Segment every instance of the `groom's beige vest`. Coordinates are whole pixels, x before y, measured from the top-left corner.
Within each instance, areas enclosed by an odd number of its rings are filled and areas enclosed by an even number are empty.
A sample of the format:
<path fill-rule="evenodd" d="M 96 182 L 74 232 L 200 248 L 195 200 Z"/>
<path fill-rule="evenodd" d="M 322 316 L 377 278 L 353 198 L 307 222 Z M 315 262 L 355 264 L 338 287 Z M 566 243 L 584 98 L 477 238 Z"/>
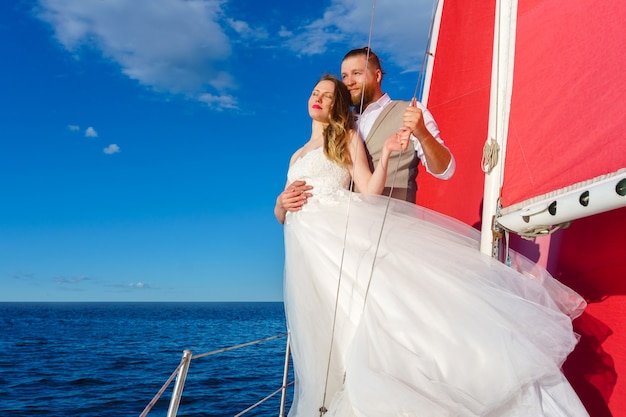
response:
<path fill-rule="evenodd" d="M 384 194 L 389 195 L 390 188 L 393 186 L 392 198 L 415 202 L 417 166 L 419 162 L 412 142 L 410 140 L 408 149 L 400 155 L 398 152 L 394 152 L 390 159 L 388 167 L 386 185 Z M 391 135 L 397 132 L 403 125 L 403 117 L 405 110 L 409 103 L 405 101 L 392 101 L 382 112 L 375 121 L 370 131 L 365 139 L 365 144 L 369 154 L 368 156 L 372 169 L 377 165 L 382 153 L 382 149 L 386 139 Z M 397 160 L 400 159 L 399 166 Z"/>

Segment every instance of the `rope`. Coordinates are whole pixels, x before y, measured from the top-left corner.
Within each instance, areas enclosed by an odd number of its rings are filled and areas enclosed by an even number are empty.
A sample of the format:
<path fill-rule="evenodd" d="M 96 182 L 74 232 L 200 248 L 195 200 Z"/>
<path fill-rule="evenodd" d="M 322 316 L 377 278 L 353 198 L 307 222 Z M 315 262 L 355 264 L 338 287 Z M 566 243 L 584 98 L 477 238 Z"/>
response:
<path fill-rule="evenodd" d="M 535 226 L 531 228 L 526 229 L 520 232 L 514 232 L 525 240 L 533 240 L 537 237 L 547 236 L 552 234 L 558 230 L 569 227 L 571 224 L 571 222 L 565 222 L 560 224 L 555 225 Z"/>
<path fill-rule="evenodd" d="M 400 161 L 400 157 L 399 156 L 397 163 L 396 169 L 394 173 L 394 177 L 386 203 L 385 210 L 383 217 L 381 226 L 379 232 L 373 259 L 368 280 L 364 297 L 362 311 L 365 311 L 365 308 L 373 276 L 374 270 L 382 236 L 382 234 L 386 220 L 390 203 L 392 198 L 391 195 L 393 191 L 393 186 L 395 183 L 395 179 Z M 399 155 L 402 156 L 402 150 Z"/>
<path fill-rule="evenodd" d="M 431 12 L 431 17 L 429 29 L 427 42 L 424 55 L 421 66 L 413 96 L 416 99 L 419 90 L 419 86 L 423 84 L 426 71 L 425 70 L 426 63 L 429 56 L 433 56 L 430 50 L 430 44 L 431 46 L 433 28 L 435 19 L 436 11 L 437 10 L 439 1 L 437 0 L 433 2 L 433 6 Z"/>
<path fill-rule="evenodd" d="M 331 331 L 331 335 L 325 380 L 323 396 L 322 401 L 322 405 L 319 409 L 321 416 L 325 414 L 327 410 L 325 406 L 330 368 L 334 342 L 339 296 L 343 269 L 343 264 L 345 256 L 345 252 L 348 229 L 348 223 L 349 215 L 352 199 L 350 194 L 348 201 L 346 223 L 344 231 L 344 241 L 342 249 L 337 286 Z M 354 171 L 354 163 L 353 165 L 353 173 Z M 358 137 L 357 140 L 361 140 Z"/>
<path fill-rule="evenodd" d="M 324 415 L 327 411 L 325 406 L 326 402 L 327 393 L 331 362 L 333 350 L 337 317 L 337 313 L 341 283 L 343 272 L 343 266 L 345 255 L 346 244 L 348 233 L 351 203 L 352 201 L 352 192 L 349 195 L 343 244 L 339 268 L 339 272 L 331 330 L 331 335 L 327 365 L 322 402 L 322 404 L 319 409 L 320 417 Z M 376 0 L 373 0 L 368 39 L 365 72 L 367 74 L 369 62 L 369 52 L 371 47 L 371 43 L 376 4 Z M 365 86 L 365 77 L 363 80 L 360 104 L 360 109 L 363 109 Z M 355 164 L 353 160 L 350 184 L 350 189 L 353 190 L 354 182 Z M 354 155 L 356 161 L 358 150 L 358 142 L 355 141 Z"/>
<path fill-rule="evenodd" d="M 482 168 L 485 173 L 489 174 L 498 163 L 498 159 L 500 148 L 499 144 L 497 142 L 495 138 L 491 138 L 491 140 L 486 141 L 484 145 L 482 158 L 481 163 Z"/>
<path fill-rule="evenodd" d="M 365 311 L 365 308 L 371 284 L 373 277 L 374 269 L 383 232 L 391 200 L 399 165 L 403 152 L 401 151 L 399 155 L 393 178 L 392 185 L 388 196 L 382 223 L 380 228 L 372 265 L 370 270 L 370 274 L 365 292 L 362 311 Z M 431 11 L 431 23 L 429 28 L 427 46 L 416 83 L 413 98 L 416 99 L 418 90 L 420 85 L 423 81 L 423 77 L 425 73 L 425 67 L 427 58 L 429 55 L 429 47 L 432 37 L 432 30 L 434 22 L 434 18 L 437 8 L 438 1 L 433 3 L 433 7 Z"/>
<path fill-rule="evenodd" d="M 346 224 L 344 232 L 344 240 L 340 262 L 339 275 L 335 299 L 329 351 L 322 404 L 319 409 L 320 417 L 324 415 L 327 411 L 325 407 L 330 369 L 334 342 L 339 298 L 346 246 L 352 194 L 349 195 Z M 387 216 L 398 171 L 401 157 L 403 153 L 402 150 L 399 155 L 393 176 L 392 184 L 388 195 L 381 226 L 379 232 L 373 259 L 363 301 L 363 310 L 364 312 L 372 280 L 377 257 Z M 367 48 L 365 73 L 367 74 L 369 63 L 369 57 L 371 46 L 372 35 L 376 4 L 376 0 L 373 0 L 370 25 Z M 426 50 L 418 78 L 413 98 L 416 98 L 419 87 L 422 80 L 426 58 L 429 54 Z M 433 7 L 431 21 L 431 25 L 429 31 L 428 45 L 430 45 L 432 33 L 432 29 L 438 1 L 436 1 Z M 365 82 L 364 78 L 361 93 L 360 108 L 362 112 L 364 102 Z M 350 185 L 351 190 L 354 184 L 353 181 L 355 169 L 355 164 L 353 163 Z M 358 146 L 354 151 L 355 157 L 358 151 Z"/>

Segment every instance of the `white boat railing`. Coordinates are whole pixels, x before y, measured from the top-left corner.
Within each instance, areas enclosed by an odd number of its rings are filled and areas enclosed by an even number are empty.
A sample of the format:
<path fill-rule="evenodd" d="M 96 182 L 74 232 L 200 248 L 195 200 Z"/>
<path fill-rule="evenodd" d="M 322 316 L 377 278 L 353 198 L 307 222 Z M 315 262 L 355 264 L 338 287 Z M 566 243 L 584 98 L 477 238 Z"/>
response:
<path fill-rule="evenodd" d="M 288 382 L 289 364 L 290 353 L 289 344 L 289 335 L 285 333 L 253 341 L 200 354 L 193 356 L 191 350 L 185 350 L 180 363 L 161 388 L 142 412 L 140 417 L 145 417 L 161 397 L 175 378 L 176 380 L 167 412 L 167 417 L 176 417 L 180 403 L 189 367 L 192 360 L 254 345 L 287 336 L 282 384 L 279 388 L 254 404 L 250 406 L 233 417 L 239 417 L 252 410 L 279 393 L 281 393 L 281 399 L 279 413 L 279 417 L 285 417 L 285 412 L 287 389 L 289 385 L 294 384 Z"/>

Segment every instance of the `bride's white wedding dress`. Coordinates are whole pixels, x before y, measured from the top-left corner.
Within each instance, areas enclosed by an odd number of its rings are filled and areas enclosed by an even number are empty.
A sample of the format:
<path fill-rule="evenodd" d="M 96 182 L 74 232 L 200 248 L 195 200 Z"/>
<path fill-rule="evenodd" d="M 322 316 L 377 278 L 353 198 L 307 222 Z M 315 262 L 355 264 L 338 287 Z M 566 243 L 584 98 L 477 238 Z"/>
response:
<path fill-rule="evenodd" d="M 349 172 L 326 158 L 320 148 L 303 155 L 289 170 L 288 180 L 305 179 L 313 188 L 313 196 L 300 212 L 288 213 L 285 223 L 285 301 L 296 382 L 290 417 L 319 416 L 321 406 L 328 410 L 325 416 L 415 416 L 426 417 L 465 416 L 522 417 L 588 415 L 559 368 L 577 342 L 571 322 L 585 307 L 584 299 L 552 278 L 546 271 L 516 254 L 513 267 L 503 265 L 478 251 L 478 232 L 463 223 L 409 203 L 393 200 L 385 198 L 348 192 Z"/>

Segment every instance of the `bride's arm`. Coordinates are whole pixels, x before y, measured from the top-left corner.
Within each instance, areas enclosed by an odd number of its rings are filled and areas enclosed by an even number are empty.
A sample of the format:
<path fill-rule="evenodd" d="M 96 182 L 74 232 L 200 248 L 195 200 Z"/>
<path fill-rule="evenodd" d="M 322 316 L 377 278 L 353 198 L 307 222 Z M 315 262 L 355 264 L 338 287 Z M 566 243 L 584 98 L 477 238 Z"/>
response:
<path fill-rule="evenodd" d="M 284 224 L 287 211 L 299 211 L 311 195 L 310 190 L 314 187 L 308 186 L 304 180 L 297 180 L 291 183 L 287 182 L 284 190 L 277 196 L 274 212 L 275 216 L 280 224 Z M 294 163 L 301 150 L 298 150 L 292 157 L 290 161 L 290 166 Z"/>
<path fill-rule="evenodd" d="M 287 211 L 299 211 L 311 195 L 309 191 L 314 187 L 308 186 L 304 180 L 297 180 L 290 184 L 287 183 L 285 190 L 278 195 L 274 211 L 275 216 L 280 224 L 284 224 Z"/>
<path fill-rule="evenodd" d="M 393 151 L 407 151 L 410 132 L 407 128 L 402 128 L 398 134 L 394 134 L 388 137 L 383 148 L 381 158 L 377 163 L 373 173 L 370 170 L 364 144 L 358 134 L 354 133 L 351 139 L 352 143 L 350 147 L 351 157 L 354 164 L 354 168 L 353 179 L 358 189 L 367 194 L 382 194 L 385 184 L 389 159 Z"/>

